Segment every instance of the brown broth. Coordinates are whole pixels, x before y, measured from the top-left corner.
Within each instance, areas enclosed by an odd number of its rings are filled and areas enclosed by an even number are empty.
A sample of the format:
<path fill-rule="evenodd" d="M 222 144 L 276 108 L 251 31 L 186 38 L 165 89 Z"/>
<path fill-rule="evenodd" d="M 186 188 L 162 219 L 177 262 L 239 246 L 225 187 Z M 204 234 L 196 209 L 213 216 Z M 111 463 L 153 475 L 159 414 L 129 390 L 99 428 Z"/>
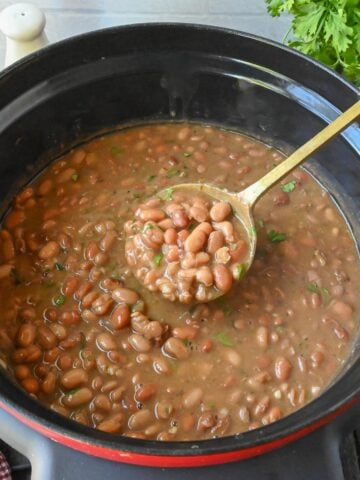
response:
<path fill-rule="evenodd" d="M 91 141 L 52 164 L 15 198 L 12 210 L 5 219 L 0 234 L 0 357 L 25 390 L 51 408 L 79 422 L 111 433 L 160 440 L 191 440 L 240 433 L 274 421 L 298 409 L 320 394 L 339 371 L 348 356 L 358 325 L 359 260 L 353 240 L 343 219 L 325 191 L 302 169 L 297 170 L 260 200 L 255 210 L 259 240 L 255 261 L 247 276 L 224 296 L 213 302 L 191 306 L 170 302 L 143 287 L 132 274 L 124 255 L 124 222 L 133 219 L 137 206 L 159 190 L 184 182 L 208 182 L 233 190 L 241 190 L 283 160 L 283 156 L 269 146 L 234 132 L 192 124 L 164 124 L 131 128 Z"/>

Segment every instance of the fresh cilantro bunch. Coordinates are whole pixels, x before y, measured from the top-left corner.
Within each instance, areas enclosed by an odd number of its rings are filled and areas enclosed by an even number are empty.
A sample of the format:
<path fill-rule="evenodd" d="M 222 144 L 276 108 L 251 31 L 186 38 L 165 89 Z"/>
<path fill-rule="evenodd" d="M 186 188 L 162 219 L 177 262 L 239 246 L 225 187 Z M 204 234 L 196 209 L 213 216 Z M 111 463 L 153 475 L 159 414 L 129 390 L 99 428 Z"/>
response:
<path fill-rule="evenodd" d="M 290 13 L 293 17 L 291 26 L 285 37 L 284 43 L 290 32 L 295 36 L 293 40 L 288 41 L 288 45 L 292 46 L 304 53 L 313 57 L 329 66 L 345 76 L 356 85 L 360 87 L 360 0 L 265 0 L 269 13 L 274 17 L 286 12 Z"/>

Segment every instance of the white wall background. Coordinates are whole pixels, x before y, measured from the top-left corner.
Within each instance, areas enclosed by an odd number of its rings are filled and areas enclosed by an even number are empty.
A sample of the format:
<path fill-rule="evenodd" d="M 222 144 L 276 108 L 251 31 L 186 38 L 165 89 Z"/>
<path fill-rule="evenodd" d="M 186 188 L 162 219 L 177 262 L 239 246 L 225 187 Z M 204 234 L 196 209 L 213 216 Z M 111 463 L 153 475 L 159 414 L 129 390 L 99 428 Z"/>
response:
<path fill-rule="evenodd" d="M 47 19 L 46 33 L 51 43 L 73 35 L 105 27 L 132 23 L 168 21 L 181 22 L 189 22 L 227 27 L 249 32 L 280 41 L 289 26 L 289 18 L 280 18 L 274 19 L 267 13 L 264 0 L 27 0 L 43 9 Z M 4 35 L 0 34 L 0 69 L 3 65 L 5 42 Z M 17 1 L 0 0 L 0 10 Z"/>

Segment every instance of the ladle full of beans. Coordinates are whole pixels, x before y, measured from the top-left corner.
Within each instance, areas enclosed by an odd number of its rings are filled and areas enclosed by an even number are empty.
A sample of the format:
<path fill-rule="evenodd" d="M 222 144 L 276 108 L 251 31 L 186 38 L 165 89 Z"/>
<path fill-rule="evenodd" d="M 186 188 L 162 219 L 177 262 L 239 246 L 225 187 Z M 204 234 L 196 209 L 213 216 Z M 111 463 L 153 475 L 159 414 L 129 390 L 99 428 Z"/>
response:
<path fill-rule="evenodd" d="M 215 299 L 229 291 L 233 284 L 242 280 L 251 266 L 256 252 L 257 236 L 253 213 L 254 206 L 262 195 L 360 116 L 360 101 L 358 101 L 276 167 L 250 186 L 238 193 L 201 183 L 187 183 L 176 185 L 161 191 L 155 196 L 139 206 L 135 214 L 135 219 L 125 223 L 125 231 L 126 237 L 125 250 L 127 261 L 138 279 L 148 290 L 161 293 L 164 298 L 182 303 L 207 302 Z"/>

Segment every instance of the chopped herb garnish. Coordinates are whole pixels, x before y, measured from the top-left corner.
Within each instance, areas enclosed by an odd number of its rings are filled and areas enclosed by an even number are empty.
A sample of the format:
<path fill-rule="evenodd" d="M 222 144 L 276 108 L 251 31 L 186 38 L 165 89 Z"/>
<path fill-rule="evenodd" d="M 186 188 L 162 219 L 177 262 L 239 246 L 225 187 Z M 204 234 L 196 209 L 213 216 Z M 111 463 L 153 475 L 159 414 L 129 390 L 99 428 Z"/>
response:
<path fill-rule="evenodd" d="M 55 282 L 51 280 L 46 280 L 48 281 L 44 282 L 45 287 L 50 288 L 54 286 L 55 286 Z"/>
<path fill-rule="evenodd" d="M 54 299 L 54 304 L 58 306 L 63 305 L 65 302 L 65 296 L 61 294 Z"/>
<path fill-rule="evenodd" d="M 170 169 L 167 173 L 167 177 L 170 178 L 171 178 L 175 176 L 179 176 L 181 174 L 181 170 L 180 170 L 176 168 L 174 168 Z"/>
<path fill-rule="evenodd" d="M 185 157 L 189 157 L 193 154 L 191 153 L 187 152 L 183 152 L 183 156 Z"/>
<path fill-rule="evenodd" d="M 314 282 L 310 282 L 307 286 L 307 290 L 310 292 L 315 293 L 319 293 L 319 289 L 318 285 Z"/>
<path fill-rule="evenodd" d="M 150 175 L 147 179 L 148 182 L 152 182 L 156 177 L 156 175 Z"/>
<path fill-rule="evenodd" d="M 187 228 L 188 231 L 191 232 L 196 228 L 196 225 L 194 224 L 189 224 Z"/>
<path fill-rule="evenodd" d="M 153 259 L 154 262 L 157 267 L 159 267 L 161 263 L 163 256 L 163 255 L 164 254 L 160 253 L 156 255 L 155 255 Z"/>
<path fill-rule="evenodd" d="M 151 230 L 155 228 L 153 224 L 149 223 L 147 223 L 143 228 L 143 233 L 148 232 L 146 231 Z"/>
<path fill-rule="evenodd" d="M 189 313 L 192 314 L 196 311 L 197 305 L 195 304 L 193 305 L 191 305 L 189 309 Z"/>
<path fill-rule="evenodd" d="M 247 269 L 245 264 L 241 263 L 242 264 L 237 264 L 235 265 L 234 276 L 235 280 L 239 281 L 244 278 L 245 274 L 246 276 Z"/>
<path fill-rule="evenodd" d="M 220 343 L 225 346 L 229 347 L 233 347 L 234 345 L 234 344 L 230 336 L 227 332 L 219 332 L 219 333 L 215 335 L 215 339 Z"/>
<path fill-rule="evenodd" d="M 251 236 L 255 236 L 257 232 L 256 227 L 254 226 L 250 228 L 250 234 Z"/>
<path fill-rule="evenodd" d="M 295 188 L 297 183 L 296 180 L 294 180 L 282 185 L 282 187 L 281 188 L 283 192 L 288 193 L 292 192 Z"/>
<path fill-rule="evenodd" d="M 267 232 L 267 239 L 273 243 L 278 243 L 283 241 L 287 239 L 287 234 L 285 233 L 278 232 L 274 230 L 271 230 Z"/>
<path fill-rule="evenodd" d="M 324 288 L 323 286 L 322 291 L 327 298 L 329 298 L 331 295 L 329 289 L 325 287 Z"/>
<path fill-rule="evenodd" d="M 216 408 L 216 404 L 215 402 L 211 402 L 206 405 L 208 409 L 209 408 L 212 409 Z"/>
<path fill-rule="evenodd" d="M 56 270 L 61 271 L 65 270 L 65 266 L 63 264 L 56 262 L 55 265 Z"/>
<path fill-rule="evenodd" d="M 84 333 L 82 332 L 80 332 L 81 338 L 79 345 L 79 346 L 81 350 L 85 348 L 86 344 L 86 338 Z"/>
<path fill-rule="evenodd" d="M 71 175 L 71 177 L 72 181 L 76 182 L 79 178 L 79 174 L 77 173 L 75 173 Z"/>
<path fill-rule="evenodd" d="M 168 188 L 163 191 L 160 197 L 163 201 L 165 201 L 172 200 L 172 196 L 174 191 L 174 189 L 170 188 Z"/>
<path fill-rule="evenodd" d="M 265 223 L 262 219 L 258 219 L 260 220 L 257 220 L 257 224 L 259 228 L 264 228 L 265 224 Z"/>
<path fill-rule="evenodd" d="M 70 396 L 71 396 L 78 392 L 81 389 L 78 387 L 76 388 L 74 388 L 68 391 L 67 395 Z"/>
<path fill-rule="evenodd" d="M 125 151 L 121 148 L 116 146 L 114 146 L 110 148 L 111 154 L 114 156 L 122 155 L 124 152 Z"/>
<path fill-rule="evenodd" d="M 133 198 L 136 199 L 140 199 L 142 195 L 138 192 L 134 192 L 132 195 Z"/>

